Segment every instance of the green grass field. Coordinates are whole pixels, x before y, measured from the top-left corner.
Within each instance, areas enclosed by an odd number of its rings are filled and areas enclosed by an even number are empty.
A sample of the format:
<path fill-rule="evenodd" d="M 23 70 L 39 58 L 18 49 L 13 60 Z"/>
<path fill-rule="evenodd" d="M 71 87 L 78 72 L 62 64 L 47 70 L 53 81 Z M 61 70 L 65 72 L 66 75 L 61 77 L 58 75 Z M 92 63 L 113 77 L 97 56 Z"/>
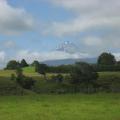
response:
<path fill-rule="evenodd" d="M 72 95 L 69 94 L 65 95 L 47 95 L 21 96 L 8 96 L 0 97 L 0 120 L 120 120 L 120 94 L 104 94 L 90 95 L 76 94 Z"/>
<path fill-rule="evenodd" d="M 16 91 L 15 86 L 15 82 L 10 80 L 11 73 L 15 73 L 15 71 L 7 70 L 6 71 L 2 70 L 0 72 L 0 91 L 2 95 L 6 95 L 8 94 L 10 96 L 0 96 L 0 120 L 120 120 L 120 94 L 112 93 L 107 93 L 89 94 L 91 95 L 83 94 L 69 94 L 61 95 L 53 94 L 49 95 L 47 94 L 45 95 L 41 94 L 37 95 L 36 93 L 29 91 L 23 91 L 27 94 L 23 96 L 18 95 L 21 95 L 21 90 L 19 87 Z M 36 73 L 35 72 L 34 68 L 30 67 L 28 67 L 23 69 L 23 71 L 26 76 L 30 76 L 34 78 L 34 79 L 38 81 L 36 85 L 40 90 L 51 89 L 56 88 L 56 85 L 52 84 L 48 84 L 43 80 L 43 76 L 40 75 Z M 113 76 L 120 78 L 120 72 L 103 72 L 99 73 L 99 75 L 100 83 L 103 78 L 103 82 L 105 79 L 107 80 Z M 49 77 L 54 74 L 47 74 L 47 77 Z M 17 94 L 18 96 L 14 96 L 12 95 Z"/>

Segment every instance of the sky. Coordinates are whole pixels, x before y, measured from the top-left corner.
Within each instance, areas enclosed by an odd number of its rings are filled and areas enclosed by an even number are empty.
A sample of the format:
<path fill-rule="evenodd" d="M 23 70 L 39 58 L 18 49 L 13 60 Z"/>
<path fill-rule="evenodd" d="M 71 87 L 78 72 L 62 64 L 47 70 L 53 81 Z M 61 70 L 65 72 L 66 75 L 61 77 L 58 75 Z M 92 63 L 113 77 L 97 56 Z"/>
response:
<path fill-rule="evenodd" d="M 13 59 L 17 60 L 26 59 L 26 61 L 30 63 L 35 60 L 41 61 L 58 59 L 75 58 L 86 58 L 95 57 L 104 52 L 110 52 L 114 54 L 118 61 L 120 58 L 120 0 L 0 0 L 0 67 L 3 67 L 8 61 Z"/>

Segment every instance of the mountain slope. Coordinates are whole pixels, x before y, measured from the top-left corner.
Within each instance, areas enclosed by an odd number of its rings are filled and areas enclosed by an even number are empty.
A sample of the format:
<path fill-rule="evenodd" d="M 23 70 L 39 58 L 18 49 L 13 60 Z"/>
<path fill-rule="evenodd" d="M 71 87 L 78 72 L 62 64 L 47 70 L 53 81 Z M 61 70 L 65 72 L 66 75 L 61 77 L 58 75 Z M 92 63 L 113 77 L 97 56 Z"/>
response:
<path fill-rule="evenodd" d="M 54 60 L 50 60 L 42 62 L 43 63 L 44 63 L 51 66 L 64 65 L 73 64 L 77 62 L 83 62 L 92 63 L 96 63 L 97 62 L 97 58 L 87 58 L 83 59 L 66 59 Z"/>

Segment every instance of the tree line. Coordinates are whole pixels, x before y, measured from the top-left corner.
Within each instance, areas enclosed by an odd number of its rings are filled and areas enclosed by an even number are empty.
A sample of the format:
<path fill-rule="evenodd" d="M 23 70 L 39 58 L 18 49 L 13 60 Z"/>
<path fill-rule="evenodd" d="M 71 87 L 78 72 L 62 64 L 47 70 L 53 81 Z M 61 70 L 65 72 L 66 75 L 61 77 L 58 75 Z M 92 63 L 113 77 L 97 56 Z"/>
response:
<path fill-rule="evenodd" d="M 21 62 L 14 60 L 9 61 L 5 69 L 13 70 L 18 68 L 19 67 L 23 68 L 25 67 L 32 66 L 36 67 L 34 66 L 38 66 L 41 68 L 36 68 L 38 69 L 42 68 L 41 69 L 45 67 L 46 68 L 46 72 L 51 73 L 70 73 L 70 72 L 74 67 L 74 65 L 65 65 L 53 66 L 49 66 L 45 64 L 40 63 L 39 61 L 35 61 L 31 64 L 28 64 L 25 60 L 24 58 L 23 60 L 19 61 Z M 97 63 L 93 64 L 91 64 L 97 72 L 106 71 L 120 71 L 120 61 L 118 61 L 114 58 L 116 57 L 110 53 L 107 53 L 105 52 L 101 54 L 98 58 Z"/>
<path fill-rule="evenodd" d="M 21 62 L 14 61 L 16 60 L 9 61 L 5 69 L 9 69 L 16 70 L 16 75 L 12 74 L 11 76 L 11 80 L 13 80 L 20 86 L 24 89 L 32 89 L 36 81 L 37 80 L 33 80 L 33 78 L 27 77 L 23 75 L 22 68 L 29 66 L 33 66 L 35 67 L 35 72 L 40 73 L 38 74 L 43 75 L 43 77 L 46 82 L 46 84 L 49 84 L 50 81 L 52 81 L 52 83 L 57 83 L 60 87 L 62 84 L 65 88 L 65 89 L 69 86 L 73 86 L 69 89 L 73 89 L 75 93 L 76 92 L 80 91 L 84 91 L 88 93 L 97 91 L 97 89 L 101 87 L 99 83 L 98 82 L 98 78 L 99 76 L 98 71 L 111 71 L 116 70 L 115 67 L 118 66 L 116 67 L 120 66 L 120 62 L 118 61 L 116 61 L 115 57 L 110 53 L 102 53 L 98 58 L 98 60 L 96 64 L 90 64 L 83 62 L 78 62 L 72 65 L 51 66 L 50 66 L 40 63 L 37 61 L 35 61 L 30 65 L 23 59 Z M 56 75 L 52 75 L 51 79 L 47 77 L 46 73 L 57 73 Z M 66 77 L 65 75 L 64 77 L 63 73 L 67 73 Z M 68 82 L 64 84 L 64 80 Z M 64 92 L 64 89 L 61 89 L 63 90 L 59 92 Z M 101 86 L 104 87 L 104 86 L 105 85 Z M 108 87 L 107 85 L 106 88 Z"/>

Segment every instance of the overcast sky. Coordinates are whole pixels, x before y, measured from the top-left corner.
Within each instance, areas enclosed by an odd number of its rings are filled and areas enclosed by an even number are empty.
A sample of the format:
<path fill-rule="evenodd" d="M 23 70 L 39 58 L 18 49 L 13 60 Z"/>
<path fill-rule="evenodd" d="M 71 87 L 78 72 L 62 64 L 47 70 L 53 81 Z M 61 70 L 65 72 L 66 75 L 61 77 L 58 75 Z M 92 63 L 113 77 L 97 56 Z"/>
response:
<path fill-rule="evenodd" d="M 118 60 L 120 57 L 120 0 L 0 0 L 0 66 L 4 66 L 4 65 L 8 60 L 13 59 L 20 60 L 24 57 L 28 62 L 32 62 L 35 59 L 40 61 L 56 59 L 74 58 L 97 57 L 100 53 L 105 51 L 114 53 Z"/>

